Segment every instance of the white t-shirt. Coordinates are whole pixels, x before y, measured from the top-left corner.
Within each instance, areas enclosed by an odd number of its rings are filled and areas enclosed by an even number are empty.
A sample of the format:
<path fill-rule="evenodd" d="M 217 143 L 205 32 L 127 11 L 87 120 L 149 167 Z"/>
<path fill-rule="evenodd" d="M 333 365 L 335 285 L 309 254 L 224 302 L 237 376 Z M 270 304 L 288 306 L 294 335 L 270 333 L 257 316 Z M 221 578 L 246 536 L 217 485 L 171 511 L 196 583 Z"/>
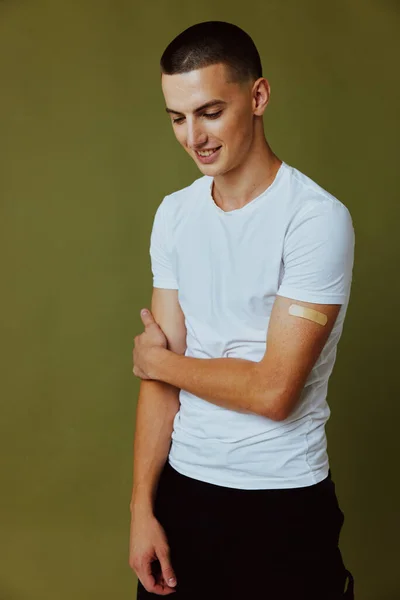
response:
<path fill-rule="evenodd" d="M 307 380 L 296 409 L 284 421 L 275 421 L 260 415 L 223 408 L 184 390 L 180 390 L 180 408 L 175 418 L 168 461 L 178 472 L 198 480 L 228 487 L 246 489 L 291 488 L 313 485 L 326 477 L 329 469 L 325 424 L 331 413 L 326 400 L 329 377 L 332 371 L 350 295 L 355 241 L 352 219 L 346 206 L 301 172 L 283 162 L 273 182 L 264 192 L 241 208 L 226 212 L 216 205 L 211 194 L 212 176 L 202 176 L 187 187 L 164 197 L 155 214 L 151 236 L 150 253 L 154 287 L 177 290 L 187 329 L 187 356 L 203 359 L 226 357 L 259 361 L 264 357 L 270 313 L 277 294 L 301 301 L 342 305 L 332 332 Z"/>

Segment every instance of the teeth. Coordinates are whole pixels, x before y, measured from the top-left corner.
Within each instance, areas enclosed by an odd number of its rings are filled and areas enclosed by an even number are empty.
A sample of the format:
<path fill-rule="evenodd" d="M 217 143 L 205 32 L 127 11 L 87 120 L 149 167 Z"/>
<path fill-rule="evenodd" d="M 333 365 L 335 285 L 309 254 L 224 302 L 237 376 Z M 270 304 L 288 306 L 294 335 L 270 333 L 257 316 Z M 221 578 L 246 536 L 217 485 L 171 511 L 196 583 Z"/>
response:
<path fill-rule="evenodd" d="M 209 156 L 215 152 L 216 148 L 208 151 L 198 151 L 198 155 L 206 157 Z"/>

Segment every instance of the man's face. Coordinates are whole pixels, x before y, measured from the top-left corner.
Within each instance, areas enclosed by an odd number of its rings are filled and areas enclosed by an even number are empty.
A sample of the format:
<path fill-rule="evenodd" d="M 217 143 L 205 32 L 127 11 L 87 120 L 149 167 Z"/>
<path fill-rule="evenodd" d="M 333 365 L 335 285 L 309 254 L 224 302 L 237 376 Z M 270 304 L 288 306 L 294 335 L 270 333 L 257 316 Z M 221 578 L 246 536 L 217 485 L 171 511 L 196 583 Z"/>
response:
<path fill-rule="evenodd" d="M 214 176 L 225 173 L 242 164 L 248 156 L 254 133 L 254 115 L 252 109 L 252 84 L 242 85 L 227 82 L 224 64 L 217 64 L 181 74 L 169 75 L 162 74 L 162 87 L 167 109 L 171 109 L 170 117 L 176 138 L 195 161 L 201 172 Z M 208 157 L 202 158 L 198 153 L 199 151 L 212 150 L 219 148 L 215 153 Z M 211 101 L 219 100 L 219 102 L 195 112 L 198 108 Z"/>

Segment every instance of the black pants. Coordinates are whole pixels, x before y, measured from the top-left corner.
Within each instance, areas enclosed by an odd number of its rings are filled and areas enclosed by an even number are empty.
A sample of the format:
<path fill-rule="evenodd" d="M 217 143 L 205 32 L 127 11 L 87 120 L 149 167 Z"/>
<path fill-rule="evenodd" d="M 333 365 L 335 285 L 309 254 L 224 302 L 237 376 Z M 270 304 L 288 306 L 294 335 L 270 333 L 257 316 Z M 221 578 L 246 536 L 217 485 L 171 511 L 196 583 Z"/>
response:
<path fill-rule="evenodd" d="M 292 489 L 245 490 L 229 488 L 203 482 L 180 474 L 167 461 L 160 477 L 155 504 L 155 515 L 165 530 L 170 548 L 171 560 L 177 579 L 176 592 L 169 596 L 175 600 L 333 600 L 354 598 L 354 579 L 344 566 L 339 546 L 339 535 L 345 518 L 339 507 L 331 474 L 323 481 L 312 486 Z M 138 580 L 137 600 L 149 600 L 161 597 L 146 590 Z M 153 568 L 160 568 L 156 560 Z"/>

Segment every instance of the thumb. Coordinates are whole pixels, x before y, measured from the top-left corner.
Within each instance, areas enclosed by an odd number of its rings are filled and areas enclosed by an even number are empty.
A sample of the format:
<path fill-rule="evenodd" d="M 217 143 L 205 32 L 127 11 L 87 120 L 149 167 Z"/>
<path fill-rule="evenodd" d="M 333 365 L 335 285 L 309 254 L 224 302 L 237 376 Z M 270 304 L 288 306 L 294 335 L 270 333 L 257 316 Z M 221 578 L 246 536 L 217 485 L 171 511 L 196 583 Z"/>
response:
<path fill-rule="evenodd" d="M 175 587 L 177 582 L 175 574 L 170 562 L 170 554 L 168 548 L 162 552 L 159 553 L 159 560 L 163 576 L 166 582 L 170 587 Z"/>
<path fill-rule="evenodd" d="M 140 313 L 140 314 L 142 321 L 145 326 L 155 322 L 152 313 L 147 309 L 142 309 Z"/>

